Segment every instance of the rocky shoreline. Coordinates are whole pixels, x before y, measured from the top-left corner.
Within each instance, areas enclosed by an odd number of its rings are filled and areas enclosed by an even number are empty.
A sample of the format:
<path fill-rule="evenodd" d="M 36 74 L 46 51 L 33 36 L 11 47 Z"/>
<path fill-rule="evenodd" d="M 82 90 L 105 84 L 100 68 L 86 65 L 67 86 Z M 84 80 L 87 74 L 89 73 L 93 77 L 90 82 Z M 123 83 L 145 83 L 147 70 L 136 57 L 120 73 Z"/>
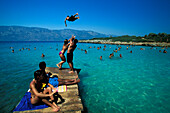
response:
<path fill-rule="evenodd" d="M 79 40 L 79 43 L 89 43 L 102 44 L 106 44 L 121 45 L 130 45 L 145 46 L 151 46 L 156 47 L 154 46 L 163 47 L 170 47 L 170 43 L 162 42 L 163 43 L 157 42 L 119 42 L 121 41 L 112 42 L 109 40 Z"/>

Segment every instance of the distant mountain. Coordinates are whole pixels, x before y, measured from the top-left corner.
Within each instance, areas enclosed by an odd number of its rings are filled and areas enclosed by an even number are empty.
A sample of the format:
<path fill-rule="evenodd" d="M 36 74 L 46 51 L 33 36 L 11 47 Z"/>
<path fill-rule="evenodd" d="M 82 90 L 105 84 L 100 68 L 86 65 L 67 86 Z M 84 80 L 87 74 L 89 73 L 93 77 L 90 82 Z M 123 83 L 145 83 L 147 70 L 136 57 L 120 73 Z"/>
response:
<path fill-rule="evenodd" d="M 66 39 L 68 39 L 73 35 L 75 35 L 78 40 L 85 39 L 97 38 L 102 37 L 108 37 L 108 35 L 103 34 L 92 31 L 78 30 L 69 29 L 57 30 L 51 30 L 44 28 L 32 27 L 14 26 L 0 26 L 0 41 L 62 41 Z"/>

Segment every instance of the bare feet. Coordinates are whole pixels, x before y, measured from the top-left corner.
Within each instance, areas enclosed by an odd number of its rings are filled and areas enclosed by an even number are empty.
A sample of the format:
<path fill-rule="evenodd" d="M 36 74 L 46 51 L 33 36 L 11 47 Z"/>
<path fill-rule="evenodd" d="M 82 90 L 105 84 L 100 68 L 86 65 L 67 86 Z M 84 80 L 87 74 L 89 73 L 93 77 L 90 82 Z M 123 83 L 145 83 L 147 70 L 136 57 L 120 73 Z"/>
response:
<path fill-rule="evenodd" d="M 61 64 L 56 64 L 56 65 L 59 69 L 60 71 L 61 67 Z"/>
<path fill-rule="evenodd" d="M 78 79 L 78 75 L 77 76 L 76 74 L 75 79 Z"/>
<path fill-rule="evenodd" d="M 54 107 L 56 108 L 53 108 L 54 113 L 55 112 L 59 111 L 60 108 Z"/>
<path fill-rule="evenodd" d="M 79 76 L 78 75 L 78 74 L 76 70 L 74 71 L 75 75 Z"/>
<path fill-rule="evenodd" d="M 80 81 L 79 77 L 78 79 L 76 79 L 75 83 L 79 83 Z"/>
<path fill-rule="evenodd" d="M 57 103 L 53 102 L 53 104 L 56 108 L 60 109 L 60 107 L 55 104 Z"/>
<path fill-rule="evenodd" d="M 54 105 L 52 107 L 54 112 L 55 112 L 59 111 L 60 107 L 56 105 L 56 103 L 54 101 L 54 99 L 52 103 Z"/>
<path fill-rule="evenodd" d="M 57 67 L 60 68 L 60 64 L 56 64 Z"/>
<path fill-rule="evenodd" d="M 80 82 L 80 78 L 79 80 L 78 76 L 74 79 L 74 83 L 76 83 Z"/>
<path fill-rule="evenodd" d="M 70 71 L 67 73 L 73 74 L 74 72 L 75 71 Z"/>

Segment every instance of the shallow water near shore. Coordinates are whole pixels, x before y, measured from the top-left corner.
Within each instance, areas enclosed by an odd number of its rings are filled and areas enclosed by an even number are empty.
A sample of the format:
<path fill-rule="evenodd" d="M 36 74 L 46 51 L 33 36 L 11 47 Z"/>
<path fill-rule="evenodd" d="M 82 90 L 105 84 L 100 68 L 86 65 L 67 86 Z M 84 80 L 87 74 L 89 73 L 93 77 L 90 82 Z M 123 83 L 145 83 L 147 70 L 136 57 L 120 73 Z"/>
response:
<path fill-rule="evenodd" d="M 159 52 L 159 50 L 164 51 L 159 47 L 154 47 L 153 49 L 149 49 L 152 47 L 136 46 L 130 46 L 128 50 L 126 50 L 126 46 L 121 45 L 122 49 L 116 53 L 114 55 L 110 60 L 109 55 L 118 47 L 115 45 L 106 45 L 105 52 L 103 49 L 105 44 L 100 44 L 78 43 L 78 46 L 74 53 L 74 67 L 81 69 L 79 76 L 80 80 L 79 87 L 81 97 L 85 108 L 87 108 L 87 112 L 92 113 L 123 113 L 145 113 L 166 113 L 170 112 L 170 48 L 165 49 L 168 53 Z M 12 110 L 18 103 L 29 88 L 29 84 L 33 78 L 34 71 L 38 69 L 38 65 L 40 61 L 45 61 L 48 67 L 56 67 L 56 63 L 60 61 L 59 55 L 63 42 L 0 42 L 0 60 L 1 79 L 0 86 L 0 95 L 1 99 L 0 106 L 0 112 L 12 112 Z M 62 66 L 67 68 L 70 66 L 66 63 Z M 15 53 L 12 53 L 10 47 L 13 47 Z M 42 53 L 46 55 L 43 59 L 41 56 Z M 87 54 L 80 49 L 87 50 Z M 99 58 L 101 55 L 103 58 L 101 61 Z M 101 46 L 101 49 L 98 50 L 96 49 Z M 122 53 L 122 58 L 118 57 Z M 144 50 L 140 50 L 140 48 L 144 48 Z M 30 48 L 30 50 L 26 49 L 26 48 Z M 88 48 L 91 46 L 93 48 Z M 33 48 L 36 47 L 36 50 Z M 22 48 L 25 48 L 23 51 Z M 132 50 L 132 53 L 129 51 Z"/>

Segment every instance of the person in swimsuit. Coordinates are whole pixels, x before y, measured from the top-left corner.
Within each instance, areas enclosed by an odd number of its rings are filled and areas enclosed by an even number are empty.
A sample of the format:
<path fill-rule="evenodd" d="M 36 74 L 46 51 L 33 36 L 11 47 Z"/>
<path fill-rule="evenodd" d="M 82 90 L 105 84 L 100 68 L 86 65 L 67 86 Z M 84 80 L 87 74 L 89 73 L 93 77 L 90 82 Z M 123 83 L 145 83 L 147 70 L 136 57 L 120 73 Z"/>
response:
<path fill-rule="evenodd" d="M 68 48 L 67 55 L 67 63 L 69 64 L 70 68 L 69 74 L 70 73 L 74 73 L 73 68 L 73 53 L 76 47 L 77 47 L 76 43 L 77 45 L 78 40 L 74 38 L 76 37 L 74 35 L 74 37 L 70 39 L 70 44 Z"/>
<path fill-rule="evenodd" d="M 67 39 L 65 39 L 62 49 L 59 53 L 59 55 L 62 61 L 57 64 L 56 64 L 58 68 L 59 66 L 59 69 L 61 69 L 64 62 L 65 63 L 66 62 L 66 58 L 65 58 L 64 54 L 68 48 L 68 47 L 70 43 L 69 44 Z"/>
<path fill-rule="evenodd" d="M 164 49 L 163 53 L 167 53 L 166 49 L 165 51 Z"/>
<path fill-rule="evenodd" d="M 42 89 L 42 82 L 43 84 L 45 77 L 44 79 L 44 75 L 43 71 L 39 70 L 38 70 L 34 72 L 34 78 L 30 84 L 31 101 L 31 104 L 37 104 L 41 102 L 45 103 L 46 104 L 51 107 L 52 107 L 53 111 L 57 112 L 60 108 L 61 107 L 59 107 L 55 104 L 53 95 L 57 92 L 57 89 L 55 88 L 49 87 L 45 89 Z M 49 100 L 48 102 L 48 97 L 51 98 L 52 104 Z M 53 89 L 53 93 L 52 91 Z"/>
<path fill-rule="evenodd" d="M 45 57 L 46 56 L 42 53 L 41 57 Z"/>
<path fill-rule="evenodd" d="M 80 80 L 78 77 L 79 76 L 75 77 L 75 79 L 61 79 L 57 77 L 57 78 L 56 82 L 57 86 L 64 85 L 68 85 L 75 84 L 81 81 Z M 41 72 L 45 73 L 44 76 L 45 79 L 44 82 L 45 83 L 53 88 L 53 87 L 49 82 L 48 84 L 50 76 L 46 76 L 49 74 L 49 75 L 53 75 L 49 72 L 45 72 L 45 67 L 46 69 L 46 64 L 44 61 L 39 63 L 40 71 L 43 71 Z"/>
<path fill-rule="evenodd" d="M 78 17 L 75 16 L 80 14 L 76 13 L 75 15 L 67 16 L 64 22 L 65 22 L 65 26 L 67 27 L 66 20 L 74 22 L 72 21 L 75 21 L 77 19 L 79 19 L 79 15 Z"/>

